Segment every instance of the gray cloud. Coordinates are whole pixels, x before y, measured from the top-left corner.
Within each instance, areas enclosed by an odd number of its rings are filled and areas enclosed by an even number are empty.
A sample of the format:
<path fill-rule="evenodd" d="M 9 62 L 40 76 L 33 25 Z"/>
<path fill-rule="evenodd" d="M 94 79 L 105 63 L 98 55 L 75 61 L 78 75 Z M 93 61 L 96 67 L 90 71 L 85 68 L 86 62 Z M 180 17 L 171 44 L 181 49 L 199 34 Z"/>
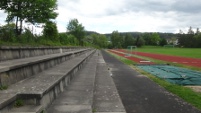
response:
<path fill-rule="evenodd" d="M 66 30 L 66 24 L 70 18 L 76 18 L 89 30 L 97 31 L 102 33 L 106 32 L 108 33 L 113 31 L 110 30 L 116 30 L 120 29 L 122 31 L 152 31 L 166 32 L 174 32 L 178 29 L 183 29 L 190 26 L 197 28 L 197 27 L 201 28 L 201 20 L 200 22 L 201 16 L 201 0 L 101 0 L 103 1 L 97 0 L 58 0 L 58 9 L 59 17 L 57 18 L 57 22 L 60 23 L 58 28 Z M 5 20 L 6 16 L 1 10 L 0 13 L 0 23 Z"/>
<path fill-rule="evenodd" d="M 197 13 L 201 13 L 201 9 L 200 11 L 201 5 L 201 1 L 197 0 L 189 0 L 191 1 L 185 0 L 180 0 L 176 2 L 175 2 L 174 6 L 173 4 L 171 8 L 176 11 L 182 13 L 188 13 L 192 14 Z"/>

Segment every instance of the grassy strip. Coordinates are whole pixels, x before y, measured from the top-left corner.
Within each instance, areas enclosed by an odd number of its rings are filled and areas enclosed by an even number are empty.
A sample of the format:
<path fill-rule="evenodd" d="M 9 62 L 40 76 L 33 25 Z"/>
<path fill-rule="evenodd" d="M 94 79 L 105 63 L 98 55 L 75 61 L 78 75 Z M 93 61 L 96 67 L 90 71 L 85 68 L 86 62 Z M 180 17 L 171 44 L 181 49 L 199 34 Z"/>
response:
<path fill-rule="evenodd" d="M 191 89 L 183 86 L 172 84 L 164 80 L 159 78 L 144 71 L 134 66 L 135 62 L 132 61 L 121 57 L 116 55 L 109 52 L 108 53 L 112 55 L 124 63 L 130 66 L 140 73 L 147 76 L 150 79 L 159 85 L 163 87 L 168 91 L 176 95 L 192 105 L 201 110 L 201 93 L 195 92 Z"/>

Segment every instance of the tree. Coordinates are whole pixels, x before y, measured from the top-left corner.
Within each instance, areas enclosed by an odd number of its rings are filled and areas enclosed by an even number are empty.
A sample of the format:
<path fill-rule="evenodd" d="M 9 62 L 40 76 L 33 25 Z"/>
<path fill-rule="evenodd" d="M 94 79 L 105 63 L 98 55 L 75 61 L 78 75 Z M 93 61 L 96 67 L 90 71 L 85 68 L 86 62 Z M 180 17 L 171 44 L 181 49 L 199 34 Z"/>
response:
<path fill-rule="evenodd" d="M 127 46 L 134 46 L 135 41 L 131 34 L 126 34 L 125 38 L 124 39 L 124 48 L 127 48 Z"/>
<path fill-rule="evenodd" d="M 200 31 L 198 27 L 196 30 L 196 34 L 195 32 L 196 35 L 200 33 Z"/>
<path fill-rule="evenodd" d="M 168 45 L 167 44 L 167 40 L 164 38 L 163 37 L 160 41 L 160 46 Z"/>
<path fill-rule="evenodd" d="M 111 35 L 111 39 L 112 45 L 114 48 L 121 48 L 123 44 L 122 41 L 123 43 L 123 39 L 118 32 L 119 31 L 113 31 Z"/>
<path fill-rule="evenodd" d="M 142 36 L 145 41 L 145 45 L 152 45 L 151 38 L 151 34 L 149 33 L 144 33 Z"/>
<path fill-rule="evenodd" d="M 14 32 L 15 24 L 14 23 L 10 23 L 3 26 L 0 26 L 0 40 L 4 41 L 8 41 L 13 42 L 15 41 L 14 36 Z"/>
<path fill-rule="evenodd" d="M 195 40 L 195 47 L 197 47 L 201 48 L 201 33 L 198 34 L 194 36 Z"/>
<path fill-rule="evenodd" d="M 8 14 L 7 17 L 6 21 L 9 22 L 10 22 L 15 20 L 16 30 L 16 34 L 19 35 L 22 33 L 22 27 L 23 22 L 29 22 L 33 24 L 40 23 L 44 23 L 50 20 L 50 19 L 54 19 L 57 17 L 57 13 L 53 11 L 56 10 L 57 6 L 56 2 L 58 1 L 56 0 L 1 0 L 0 3 L 0 9 L 5 11 Z"/>
<path fill-rule="evenodd" d="M 43 30 L 43 34 L 45 37 L 46 38 L 50 39 L 52 41 L 59 41 L 59 36 L 56 23 L 55 23 L 51 21 L 47 22 L 46 23 Z"/>
<path fill-rule="evenodd" d="M 194 34 L 194 30 L 193 32 L 191 25 L 190 27 L 187 34 Z"/>
<path fill-rule="evenodd" d="M 92 37 L 92 44 L 101 48 L 106 48 L 108 45 L 108 41 L 105 35 L 97 34 L 94 33 L 89 36 Z"/>
<path fill-rule="evenodd" d="M 159 37 L 158 33 L 154 33 L 151 35 L 150 44 L 153 45 L 158 45 L 160 40 L 160 35 Z"/>
<path fill-rule="evenodd" d="M 83 25 L 79 23 L 77 19 L 74 19 L 70 20 L 67 26 L 67 29 L 68 33 L 73 35 L 78 39 L 79 43 L 79 45 L 83 46 L 83 40 L 85 36 L 85 31 L 84 26 L 81 26 Z"/>
<path fill-rule="evenodd" d="M 139 36 L 136 41 L 136 46 L 139 47 L 143 46 L 145 44 L 145 40 L 140 36 Z"/>
<path fill-rule="evenodd" d="M 101 34 L 99 36 L 99 47 L 102 48 L 106 48 L 108 45 L 108 40 L 105 35 Z"/>

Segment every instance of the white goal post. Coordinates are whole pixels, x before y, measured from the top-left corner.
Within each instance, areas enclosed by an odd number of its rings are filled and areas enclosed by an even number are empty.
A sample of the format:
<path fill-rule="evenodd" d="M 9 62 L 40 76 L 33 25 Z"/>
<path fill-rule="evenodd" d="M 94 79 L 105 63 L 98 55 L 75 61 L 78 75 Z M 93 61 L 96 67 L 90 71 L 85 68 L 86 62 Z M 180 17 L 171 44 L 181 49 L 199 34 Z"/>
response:
<path fill-rule="evenodd" d="M 132 56 L 132 55 L 134 51 L 134 55 L 136 55 L 137 46 L 127 46 L 126 55 L 127 56 Z"/>

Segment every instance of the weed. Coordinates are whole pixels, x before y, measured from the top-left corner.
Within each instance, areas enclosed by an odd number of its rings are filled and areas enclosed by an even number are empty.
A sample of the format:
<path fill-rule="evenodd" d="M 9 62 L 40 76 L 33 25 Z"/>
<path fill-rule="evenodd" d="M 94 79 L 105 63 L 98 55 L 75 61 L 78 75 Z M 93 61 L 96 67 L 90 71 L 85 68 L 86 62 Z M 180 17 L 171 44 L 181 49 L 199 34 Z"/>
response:
<path fill-rule="evenodd" d="M 94 107 L 92 111 L 93 113 L 97 112 L 97 111 Z"/>
<path fill-rule="evenodd" d="M 0 90 L 5 90 L 9 87 L 6 85 L 2 85 L 1 87 L 0 85 Z"/>
<path fill-rule="evenodd" d="M 20 107 L 24 105 L 24 101 L 21 99 L 17 99 L 15 102 L 14 106 L 16 107 Z"/>
<path fill-rule="evenodd" d="M 41 113 L 46 113 L 45 110 L 42 110 Z"/>

